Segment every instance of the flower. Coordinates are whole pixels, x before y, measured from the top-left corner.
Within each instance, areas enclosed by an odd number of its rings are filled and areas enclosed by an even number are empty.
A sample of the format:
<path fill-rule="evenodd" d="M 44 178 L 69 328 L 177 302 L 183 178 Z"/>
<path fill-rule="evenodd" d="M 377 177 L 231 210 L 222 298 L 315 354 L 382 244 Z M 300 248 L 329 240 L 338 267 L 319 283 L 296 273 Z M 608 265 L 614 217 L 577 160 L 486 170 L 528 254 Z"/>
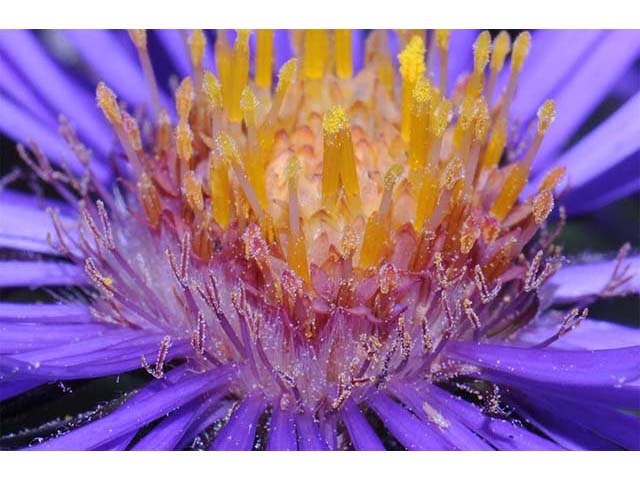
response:
<path fill-rule="evenodd" d="M 66 38 L 97 79 L 97 109 L 79 81 L 48 56 L 31 32 L 2 32 L 2 130 L 23 143 L 19 155 L 59 199 L 43 199 L 53 223 L 49 225 L 37 199 L 8 189 L 2 193 L 1 246 L 40 255 L 2 262 L 2 287 L 67 286 L 56 302 L 3 304 L 0 316 L 2 398 L 9 399 L 45 384 L 75 380 L 117 375 L 144 368 L 143 384 L 108 404 L 27 435 L 33 449 L 253 449 L 639 449 L 638 418 L 623 411 L 640 409 L 639 330 L 590 320 L 585 306 L 596 297 L 638 292 L 638 257 L 628 258 L 628 246 L 613 260 L 567 266 L 548 222 L 559 192 L 566 188 L 568 212 L 597 207 L 637 189 L 637 179 L 587 198 L 580 195 L 605 171 L 624 164 L 639 151 L 638 92 L 595 130 L 561 154 L 561 147 L 640 51 L 638 32 L 546 32 L 518 35 L 479 33 L 469 49 L 471 32 L 373 32 L 365 39 L 349 31 L 217 32 L 212 63 L 205 33 L 132 30 L 131 53 L 118 32 L 67 32 Z M 170 100 L 160 74 L 173 62 L 179 73 Z M 52 110 L 62 112 L 58 136 L 52 130 Z M 152 41 L 161 43 L 168 57 L 153 55 Z M 558 303 L 572 306 L 565 311 L 550 309 Z"/>

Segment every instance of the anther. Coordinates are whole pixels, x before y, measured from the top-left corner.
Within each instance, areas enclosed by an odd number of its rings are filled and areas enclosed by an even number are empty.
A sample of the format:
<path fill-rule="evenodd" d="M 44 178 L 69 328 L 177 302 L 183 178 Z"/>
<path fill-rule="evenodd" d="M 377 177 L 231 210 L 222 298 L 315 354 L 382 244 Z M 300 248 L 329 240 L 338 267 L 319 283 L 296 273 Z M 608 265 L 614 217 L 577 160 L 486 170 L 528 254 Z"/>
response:
<path fill-rule="evenodd" d="M 162 339 L 156 360 L 155 365 L 153 368 L 148 364 L 146 359 L 144 355 L 141 356 L 141 360 L 143 368 L 152 376 L 157 379 L 162 379 L 164 376 L 164 363 L 168 354 L 169 346 L 170 348 L 171 337 L 167 335 Z"/>
<path fill-rule="evenodd" d="M 490 289 L 488 285 L 484 274 L 482 269 L 480 265 L 476 265 L 474 269 L 474 281 L 481 298 L 482 303 L 486 304 L 490 302 L 496 298 L 502 287 L 502 283 L 500 279 L 497 280 L 495 285 L 493 289 Z"/>

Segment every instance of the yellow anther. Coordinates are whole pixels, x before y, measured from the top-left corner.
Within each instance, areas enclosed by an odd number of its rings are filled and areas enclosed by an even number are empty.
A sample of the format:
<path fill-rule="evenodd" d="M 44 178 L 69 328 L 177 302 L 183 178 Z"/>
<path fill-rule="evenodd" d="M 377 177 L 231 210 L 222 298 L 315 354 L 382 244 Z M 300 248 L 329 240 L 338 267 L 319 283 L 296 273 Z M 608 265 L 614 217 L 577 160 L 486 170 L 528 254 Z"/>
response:
<path fill-rule="evenodd" d="M 547 131 L 553 121 L 554 121 L 556 113 L 555 102 L 549 99 L 545 101 L 543 105 L 539 108 L 537 113 L 538 119 L 538 126 L 537 130 L 539 135 L 544 135 Z"/>
<path fill-rule="evenodd" d="M 352 34 L 351 30 L 336 30 L 334 39 L 335 51 L 336 75 L 342 79 L 348 79 L 352 77 L 353 73 L 352 50 L 351 42 Z"/>
<path fill-rule="evenodd" d="M 142 146 L 140 132 L 136 120 L 132 116 L 125 112 L 122 112 L 122 122 L 123 128 L 128 139 L 133 149 L 138 152 L 142 150 Z"/>
<path fill-rule="evenodd" d="M 437 108 L 432 111 L 432 115 L 430 123 L 430 127 L 434 136 L 441 138 L 446 130 L 452 117 L 452 104 L 450 100 L 443 98 Z"/>
<path fill-rule="evenodd" d="M 493 49 L 491 57 L 491 63 L 490 67 L 492 71 L 500 72 L 504 65 L 505 59 L 511 49 L 511 42 L 509 34 L 502 30 L 494 40 L 493 45 Z"/>
<path fill-rule="evenodd" d="M 323 146 L 322 195 L 323 206 L 330 209 L 334 208 L 340 185 L 343 187 L 348 206 L 353 213 L 361 211 L 360 191 L 350 125 L 344 109 L 340 105 L 332 108 L 325 114 L 323 122 Z"/>
<path fill-rule="evenodd" d="M 98 104 L 108 121 L 115 126 L 121 125 L 122 121 L 119 106 L 117 102 L 117 98 L 111 89 L 104 84 L 104 82 L 100 82 L 97 87 L 96 94 Z"/>
<path fill-rule="evenodd" d="M 273 68 L 273 47 L 274 35 L 273 30 L 261 29 L 256 31 L 256 49 L 255 72 L 255 77 L 256 85 L 260 88 L 267 89 L 267 90 L 271 88 Z"/>
<path fill-rule="evenodd" d="M 162 109 L 159 114 L 157 119 L 156 134 L 156 146 L 159 151 L 168 149 L 172 140 L 173 134 L 171 124 L 171 120 L 167 111 Z"/>
<path fill-rule="evenodd" d="M 377 266 L 382 258 L 387 248 L 389 229 L 385 218 L 384 220 L 377 211 L 372 213 L 368 219 L 366 224 L 360 256 L 359 263 L 361 267 L 365 268 Z"/>
<path fill-rule="evenodd" d="M 231 188 L 228 175 L 228 169 L 226 163 L 216 158 L 215 152 L 211 152 L 209 158 L 210 197 L 211 207 L 214 219 L 221 228 L 226 229 L 230 222 L 233 199 L 231 195 Z"/>
<path fill-rule="evenodd" d="M 566 173 L 566 167 L 560 166 L 553 169 L 547 173 L 538 187 L 538 191 L 550 190 L 553 191 Z"/>
<path fill-rule="evenodd" d="M 417 80 L 422 77 L 426 69 L 424 60 L 425 50 L 424 39 L 420 36 L 413 36 L 403 51 L 397 56 L 400 64 L 400 72 L 402 79 L 402 114 L 401 131 L 402 137 L 405 141 L 409 141 L 411 128 L 411 110 L 413 91 Z"/>
<path fill-rule="evenodd" d="M 205 92 L 209 101 L 214 109 L 218 109 L 223 108 L 223 98 L 221 86 L 217 79 L 211 72 L 207 70 L 204 75 L 204 84 Z"/>
<path fill-rule="evenodd" d="M 513 46 L 512 59 L 512 70 L 517 73 L 519 73 L 523 66 L 530 49 L 531 45 L 531 36 L 529 32 L 525 31 L 525 32 L 520 33 L 514 42 Z"/>
<path fill-rule="evenodd" d="M 419 232 L 422 230 L 425 220 L 431 218 L 436 207 L 440 190 L 439 178 L 436 169 L 425 169 L 421 184 L 420 192 L 417 198 L 415 225 L 415 229 Z"/>
<path fill-rule="evenodd" d="M 207 41 L 205 36 L 202 30 L 198 29 L 194 29 L 189 39 L 189 44 L 191 59 L 194 69 L 199 70 L 202 66 L 202 61 Z"/>
<path fill-rule="evenodd" d="M 189 116 L 192 106 L 194 96 L 193 91 L 193 83 L 191 77 L 185 77 L 177 89 L 175 94 L 176 100 L 176 107 L 180 120 L 187 120 Z"/>
<path fill-rule="evenodd" d="M 489 144 L 483 156 L 481 163 L 481 168 L 484 170 L 493 168 L 497 165 L 503 153 L 506 143 L 508 126 L 508 122 L 506 118 L 500 115 L 493 129 L 489 143 Z"/>
<path fill-rule="evenodd" d="M 441 184 L 444 188 L 448 190 L 452 190 L 455 186 L 458 181 L 464 177 L 463 168 L 462 162 L 459 157 L 455 156 L 448 162 L 442 175 Z"/>
<path fill-rule="evenodd" d="M 142 29 L 129 29 L 128 32 L 131 39 L 135 46 L 139 49 L 146 49 L 147 43 L 147 37 L 146 30 Z"/>
<path fill-rule="evenodd" d="M 487 135 L 491 120 L 488 106 L 486 101 L 482 96 L 476 100 L 474 120 L 474 140 L 479 144 L 484 144 Z"/>
<path fill-rule="evenodd" d="M 435 36 L 436 42 L 441 53 L 447 54 L 446 53 L 448 49 L 451 31 L 450 29 L 439 29 L 435 31 Z"/>
<path fill-rule="evenodd" d="M 183 191 L 190 208 L 194 211 L 202 211 L 204 207 L 204 202 L 201 184 L 192 170 L 189 170 L 184 174 Z"/>
<path fill-rule="evenodd" d="M 178 156 L 184 166 L 188 166 L 190 162 L 193 152 L 192 142 L 193 140 L 193 134 L 189 124 L 185 121 L 179 121 L 176 131 L 176 143 Z"/>
<path fill-rule="evenodd" d="M 154 185 L 152 180 L 146 172 L 142 172 L 137 184 L 138 195 L 146 216 L 148 224 L 154 229 L 157 229 L 160 224 L 161 206 L 159 196 L 157 190 Z"/>
<path fill-rule="evenodd" d="M 401 177 L 403 173 L 404 169 L 401 164 L 394 164 L 386 171 L 384 178 L 384 190 L 392 190 Z"/>
<path fill-rule="evenodd" d="M 526 183 L 529 173 L 529 169 L 525 162 L 521 162 L 512 166 L 508 173 L 503 186 L 491 209 L 491 213 L 501 222 L 511 210 Z"/>
<path fill-rule="evenodd" d="M 432 100 L 433 90 L 427 79 L 420 78 L 415 85 L 412 100 L 409 149 L 409 165 L 410 171 L 417 172 L 423 168 L 427 158 L 429 145 L 429 124 L 432 108 Z M 413 182 L 415 178 L 413 172 L 409 179 Z"/>
<path fill-rule="evenodd" d="M 300 171 L 300 163 L 298 157 L 293 155 L 287 160 L 286 171 L 286 176 L 289 182 L 295 182 L 297 183 Z"/>
<path fill-rule="evenodd" d="M 249 48 L 248 41 L 250 30 L 238 30 L 237 36 L 233 51 L 232 58 L 229 81 L 228 85 L 223 84 L 223 92 L 225 94 L 228 118 L 231 122 L 240 122 L 242 119 L 242 112 L 240 106 L 240 99 L 243 91 L 248 82 L 249 70 Z"/>
<path fill-rule="evenodd" d="M 309 79 L 320 79 L 324 75 L 328 61 L 329 47 L 329 39 L 327 30 L 312 29 L 305 31 L 304 42 L 303 67 L 304 76 Z"/>
<path fill-rule="evenodd" d="M 284 97 L 288 90 L 291 86 L 296 80 L 297 72 L 297 59 L 291 59 L 284 64 L 281 68 L 278 75 L 279 78 L 276 90 L 276 95 L 279 97 Z"/>
<path fill-rule="evenodd" d="M 246 86 L 242 92 L 240 104 L 245 122 L 248 128 L 255 128 L 257 120 L 256 119 L 256 114 L 257 100 L 255 95 L 253 91 L 250 86 Z"/>
<path fill-rule="evenodd" d="M 474 73 L 479 75 L 483 73 L 489 60 L 489 56 L 491 52 L 491 37 L 488 31 L 482 31 L 479 35 L 473 45 L 474 57 Z"/>
<path fill-rule="evenodd" d="M 300 215 L 298 195 L 298 179 L 300 168 L 299 160 L 296 156 L 292 156 L 287 160 L 286 173 L 288 182 L 289 196 L 289 210 L 288 251 L 288 263 L 295 273 L 303 279 L 308 282 L 310 277 L 305 237 L 300 224 Z"/>
<path fill-rule="evenodd" d="M 476 106 L 475 99 L 470 96 L 465 96 L 461 105 L 459 114 L 458 123 L 463 130 L 467 130 L 471 127 L 475 112 Z"/>
<path fill-rule="evenodd" d="M 533 214 L 535 223 L 539 225 L 546 220 L 553 209 L 554 205 L 554 200 L 552 192 L 548 190 L 542 190 L 534 199 L 532 209 Z"/>

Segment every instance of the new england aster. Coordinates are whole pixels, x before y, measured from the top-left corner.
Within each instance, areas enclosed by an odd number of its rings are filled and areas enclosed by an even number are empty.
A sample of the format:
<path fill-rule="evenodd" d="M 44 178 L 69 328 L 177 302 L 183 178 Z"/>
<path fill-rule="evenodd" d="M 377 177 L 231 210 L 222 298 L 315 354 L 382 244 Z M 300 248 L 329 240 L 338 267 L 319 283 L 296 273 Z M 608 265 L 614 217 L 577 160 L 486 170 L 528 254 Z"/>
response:
<path fill-rule="evenodd" d="M 640 95 L 636 91 L 613 115 L 568 149 L 561 150 L 617 79 L 639 58 L 639 32 L 556 31 L 517 35 L 465 32 L 402 32 L 298 31 L 217 32 L 214 49 L 207 48 L 207 33 L 129 32 L 73 31 L 63 33 L 83 67 L 73 71 L 49 55 L 33 33 L 13 31 L 0 34 L 0 127 L 20 143 L 19 154 L 58 199 L 38 197 L 5 188 L 1 195 L 0 246 L 16 255 L 0 265 L 0 287 L 61 287 L 48 303 L 3 303 L 0 308 L 0 375 L 2 399 L 18 401 L 34 389 L 55 388 L 64 399 L 69 381 L 144 371 L 144 382 L 98 407 L 10 437 L 33 449 L 491 449 L 640 449 L 640 422 L 630 412 L 640 409 L 640 350 L 637 330 L 587 318 L 586 304 L 598 297 L 638 292 L 638 259 L 623 248 L 617 258 L 569 266 L 553 242 L 559 230 L 548 225 L 558 194 L 571 212 L 592 210 L 638 189 L 637 157 L 640 146 Z M 611 188 L 600 179 L 610 171 L 617 172 Z"/>

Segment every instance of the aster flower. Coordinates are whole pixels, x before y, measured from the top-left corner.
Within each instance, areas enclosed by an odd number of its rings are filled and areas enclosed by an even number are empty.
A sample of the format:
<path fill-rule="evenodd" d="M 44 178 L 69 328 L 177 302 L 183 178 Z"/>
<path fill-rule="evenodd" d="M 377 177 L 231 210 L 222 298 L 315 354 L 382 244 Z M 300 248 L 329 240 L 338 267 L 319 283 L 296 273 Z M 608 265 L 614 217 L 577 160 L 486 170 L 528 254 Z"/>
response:
<path fill-rule="evenodd" d="M 640 346 L 638 330 L 588 318 L 587 304 L 598 297 L 638 293 L 640 262 L 625 246 L 616 258 L 570 264 L 553 242 L 567 214 L 592 210 L 638 190 L 638 175 L 620 176 L 636 166 L 640 147 L 639 96 L 636 90 L 618 110 L 571 147 L 566 144 L 619 77 L 639 58 L 640 36 L 637 31 L 561 31 L 495 35 L 466 31 L 402 32 L 298 31 L 217 32 L 213 49 L 210 34 L 136 30 L 129 33 L 99 31 L 65 31 L 66 57 L 83 66 L 73 71 L 48 54 L 33 33 L 13 30 L 0 33 L 0 129 L 19 142 L 19 155 L 49 190 L 49 197 L 27 195 L 7 187 L 1 192 L 0 246 L 15 255 L 0 266 L 0 288 L 52 287 L 49 302 L 0 304 L 0 398 L 16 403 L 53 384 L 64 400 L 74 380 L 129 378 L 120 395 L 50 423 L 2 438 L 35 449 L 385 449 L 640 449 L 639 422 L 629 411 L 640 410 Z M 567 209 L 550 222 L 558 196 Z"/>

